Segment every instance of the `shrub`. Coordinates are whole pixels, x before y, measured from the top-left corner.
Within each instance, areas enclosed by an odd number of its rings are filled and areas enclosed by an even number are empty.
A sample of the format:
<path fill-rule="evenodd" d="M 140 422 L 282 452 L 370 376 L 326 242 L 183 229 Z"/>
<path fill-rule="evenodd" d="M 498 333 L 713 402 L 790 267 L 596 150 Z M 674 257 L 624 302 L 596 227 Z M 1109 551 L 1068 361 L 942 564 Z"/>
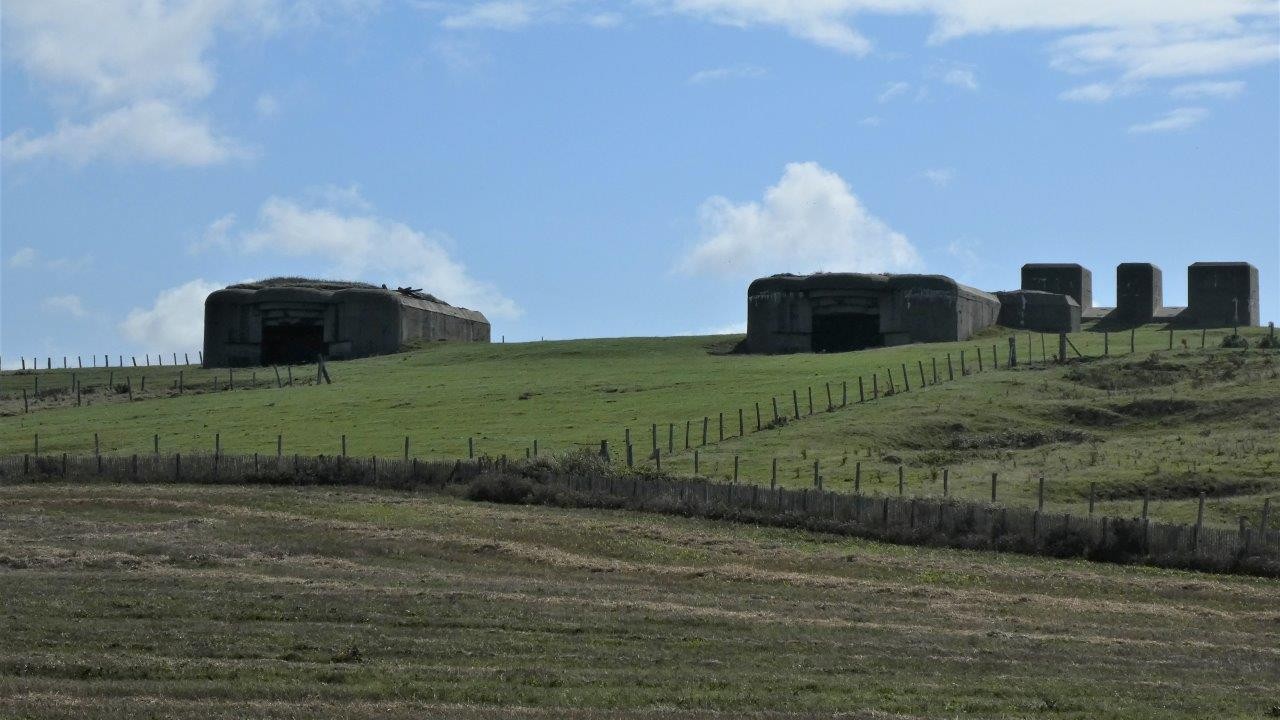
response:
<path fill-rule="evenodd" d="M 1232 334 L 1223 338 L 1221 345 L 1224 348 L 1249 348 L 1249 343 L 1247 339 L 1237 333 Z"/>

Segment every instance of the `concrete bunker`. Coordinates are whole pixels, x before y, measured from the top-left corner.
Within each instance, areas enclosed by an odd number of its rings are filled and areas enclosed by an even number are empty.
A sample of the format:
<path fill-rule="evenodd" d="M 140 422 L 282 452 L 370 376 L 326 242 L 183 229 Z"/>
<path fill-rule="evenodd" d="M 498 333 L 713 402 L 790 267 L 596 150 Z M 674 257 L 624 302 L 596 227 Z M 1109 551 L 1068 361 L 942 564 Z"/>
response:
<path fill-rule="evenodd" d="M 999 324 L 1006 327 L 1033 330 L 1044 332 L 1078 332 L 1081 327 L 1081 307 L 1070 295 L 1032 290 L 998 291 L 996 295 L 1000 302 Z"/>
<path fill-rule="evenodd" d="M 345 359 L 396 352 L 413 340 L 489 342 L 491 328 L 482 313 L 451 305 L 411 287 L 392 290 L 363 283 L 285 278 L 274 278 L 263 281 L 233 285 L 210 294 L 205 303 L 204 364 L 213 367 L 309 363 L 321 356 L 331 359 Z"/>
<path fill-rule="evenodd" d="M 1131 323 L 1148 323 L 1163 312 L 1162 272 L 1155 264 L 1130 262 L 1118 264 L 1116 272 L 1116 307 L 1111 316 L 1115 319 Z"/>
<path fill-rule="evenodd" d="M 1079 264 L 1071 263 L 1029 263 L 1021 267 L 1021 289 L 1068 295 L 1074 299 L 1084 314 L 1093 307 L 1092 288 L 1092 276 L 1090 271 Z"/>
<path fill-rule="evenodd" d="M 945 276 L 838 273 L 821 273 L 803 276 L 784 274 L 757 279 L 748 287 L 748 335 L 745 348 L 753 353 L 840 352 L 888 345 L 962 340 L 995 323 L 1000 302 L 992 295 L 964 286 Z"/>
<path fill-rule="evenodd" d="M 1260 324 L 1259 276 L 1257 268 L 1246 262 L 1196 262 L 1188 267 L 1188 309 L 1183 315 L 1188 323 L 1200 327 L 1256 326 Z"/>

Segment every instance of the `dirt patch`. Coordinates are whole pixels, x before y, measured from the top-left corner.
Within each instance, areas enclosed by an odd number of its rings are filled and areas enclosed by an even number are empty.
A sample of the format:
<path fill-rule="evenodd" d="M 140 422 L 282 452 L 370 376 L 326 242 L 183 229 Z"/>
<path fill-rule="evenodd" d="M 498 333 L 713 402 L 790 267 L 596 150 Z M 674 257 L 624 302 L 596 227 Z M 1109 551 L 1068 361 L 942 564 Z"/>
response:
<path fill-rule="evenodd" d="M 1094 441 L 1099 439 L 1088 433 L 1072 428 L 1052 428 L 1043 430 L 1006 430 L 993 433 L 959 435 L 950 439 L 949 448 L 953 450 L 1005 449 L 1027 449 L 1060 442 L 1078 443 Z"/>

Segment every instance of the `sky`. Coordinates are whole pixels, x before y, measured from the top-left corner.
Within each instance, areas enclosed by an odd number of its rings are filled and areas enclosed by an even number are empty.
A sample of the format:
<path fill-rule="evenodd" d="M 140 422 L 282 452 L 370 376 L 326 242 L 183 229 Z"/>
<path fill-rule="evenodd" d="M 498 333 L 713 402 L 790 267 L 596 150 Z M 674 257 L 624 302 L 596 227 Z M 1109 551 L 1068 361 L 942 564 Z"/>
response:
<path fill-rule="evenodd" d="M 1016 288 L 1026 262 L 1079 262 L 1093 271 L 1095 304 L 1113 305 L 1117 263 L 1151 261 L 1163 269 L 1166 305 L 1186 303 L 1186 266 L 1195 261 L 1248 261 L 1260 269 L 1263 322 L 1280 320 L 1280 6 L 1275 0 L 789 0 L 502 0 L 470 3 L 445 0 L 5 0 L 0 17 L 0 361 L 7 370 L 18 357 L 195 352 L 201 345 L 204 296 L 225 284 L 278 275 L 328 277 L 419 288 L 489 316 L 495 340 L 742 332 L 747 283 L 762 274 L 823 271 L 942 273 L 987 291 Z"/>

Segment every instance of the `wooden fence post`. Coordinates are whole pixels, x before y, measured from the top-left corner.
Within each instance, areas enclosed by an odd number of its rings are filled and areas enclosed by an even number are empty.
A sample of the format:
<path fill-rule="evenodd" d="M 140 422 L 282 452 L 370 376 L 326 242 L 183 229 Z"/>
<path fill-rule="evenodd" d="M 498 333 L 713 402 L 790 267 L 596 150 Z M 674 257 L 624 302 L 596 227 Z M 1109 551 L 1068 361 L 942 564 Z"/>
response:
<path fill-rule="evenodd" d="M 977 353 L 978 365 L 978 372 L 980 373 L 984 372 L 984 365 L 982 357 L 981 346 L 976 348 Z"/>
<path fill-rule="evenodd" d="M 667 448 L 669 454 L 674 454 L 674 430 L 675 426 L 674 423 L 668 423 L 668 439 Z"/>
<path fill-rule="evenodd" d="M 943 494 L 944 498 L 949 497 L 949 468 L 944 468 L 942 477 L 943 483 Z"/>
<path fill-rule="evenodd" d="M 733 482 L 737 483 L 739 479 L 739 456 L 735 454 L 734 456 L 733 475 Z"/>
<path fill-rule="evenodd" d="M 756 425 L 756 431 L 759 432 L 762 428 L 762 424 L 760 406 L 759 402 L 755 402 L 754 405 L 755 409 Z"/>
<path fill-rule="evenodd" d="M 798 401 L 798 396 L 797 392 L 794 388 L 792 392 L 793 396 L 793 402 L 794 418 L 799 421 L 800 418 L 800 411 Z"/>
<path fill-rule="evenodd" d="M 927 385 L 925 373 L 922 360 L 918 360 L 918 367 L 920 378 L 920 385 L 922 388 Z"/>
<path fill-rule="evenodd" d="M 931 357 L 932 375 L 932 383 L 936 385 L 939 381 L 937 359 L 935 355 L 934 357 Z"/>
<path fill-rule="evenodd" d="M 872 385 L 873 395 L 873 400 L 878 400 L 879 398 L 878 377 L 878 373 L 873 373 L 873 381 Z"/>
<path fill-rule="evenodd" d="M 819 461 L 815 458 L 813 465 L 813 484 L 815 488 L 820 488 L 819 465 Z"/>
<path fill-rule="evenodd" d="M 965 354 L 965 350 L 961 349 L 959 352 L 959 358 L 962 378 L 968 374 L 966 361 Z"/>
<path fill-rule="evenodd" d="M 886 372 L 886 376 L 888 383 L 888 394 L 891 395 L 896 392 L 895 386 L 892 375 L 891 370 L 887 368 Z"/>
<path fill-rule="evenodd" d="M 834 409 L 830 382 L 826 382 L 825 385 L 827 400 L 827 411 L 830 412 Z"/>
<path fill-rule="evenodd" d="M 848 386 L 847 381 L 841 380 L 841 388 L 842 400 L 841 407 L 847 407 L 848 401 Z"/>
<path fill-rule="evenodd" d="M 651 447 L 654 452 L 658 449 L 658 439 L 657 424 L 652 422 L 651 427 Z"/>
<path fill-rule="evenodd" d="M 1136 353 L 1136 328 L 1132 328 L 1130 336 L 1130 354 Z"/>
<path fill-rule="evenodd" d="M 1091 517 L 1094 513 L 1095 509 L 1096 487 L 1096 483 L 1091 482 L 1089 488 L 1088 513 Z"/>
<path fill-rule="evenodd" d="M 634 466 L 634 456 L 633 445 L 629 441 L 626 445 L 626 457 L 627 467 L 630 468 Z"/>
<path fill-rule="evenodd" d="M 718 413 L 718 442 L 724 442 L 724 414 L 722 411 Z"/>
<path fill-rule="evenodd" d="M 1109 332 L 1104 330 L 1104 357 L 1109 356 Z"/>
<path fill-rule="evenodd" d="M 347 455 L 347 437 L 344 433 L 341 437 L 341 457 L 345 458 Z"/>
<path fill-rule="evenodd" d="M 1058 362 L 1064 365 L 1067 361 L 1067 333 L 1059 333 L 1058 354 Z"/>
<path fill-rule="evenodd" d="M 474 437 L 468 437 L 468 459 L 475 459 Z"/>
<path fill-rule="evenodd" d="M 779 419 L 778 402 L 776 396 L 772 398 L 773 422 L 776 425 Z"/>
<path fill-rule="evenodd" d="M 739 437 L 745 437 L 745 431 L 744 412 L 742 408 L 739 408 L 738 411 Z"/>
<path fill-rule="evenodd" d="M 900 497 L 904 495 L 905 489 L 905 482 L 904 469 L 902 465 L 898 465 L 897 469 L 898 479 L 898 494 Z"/>
<path fill-rule="evenodd" d="M 770 487 L 772 491 L 777 488 L 777 468 L 778 462 L 776 457 L 772 458 L 771 483 Z"/>
<path fill-rule="evenodd" d="M 406 435 L 404 438 L 404 460 L 408 462 L 410 455 L 410 437 Z"/>
<path fill-rule="evenodd" d="M 904 392 L 909 392 L 910 390 L 909 379 L 905 363 L 901 363 L 901 368 L 903 379 Z"/>
<path fill-rule="evenodd" d="M 694 475 L 698 475 L 700 472 L 700 459 L 699 450 L 695 449 L 694 452 Z"/>
<path fill-rule="evenodd" d="M 685 434 L 684 441 L 684 449 L 689 450 L 691 446 L 690 442 L 691 426 L 691 421 L 686 420 Z"/>
<path fill-rule="evenodd" d="M 282 458 L 283 450 L 283 438 L 282 434 L 277 434 L 277 461 Z"/>
<path fill-rule="evenodd" d="M 994 370 L 998 369 L 998 362 L 997 345 L 993 343 L 991 354 L 991 361 L 993 369 Z"/>
<path fill-rule="evenodd" d="M 1173 350 L 1174 333 L 1172 327 L 1168 331 L 1168 349 Z"/>
<path fill-rule="evenodd" d="M 861 462 L 857 461 L 855 463 L 854 494 L 860 493 L 861 478 L 862 474 L 861 469 Z"/>
<path fill-rule="evenodd" d="M 1204 492 L 1200 492 L 1198 499 L 1197 518 L 1194 528 L 1193 543 L 1192 551 L 1197 551 L 1199 548 L 1203 524 L 1203 519 L 1206 496 Z"/>
<path fill-rule="evenodd" d="M 707 445 L 708 440 L 708 436 L 709 418 L 706 416 L 704 416 L 702 424 L 702 440 L 701 445 L 703 446 Z"/>
<path fill-rule="evenodd" d="M 947 362 L 948 381 L 954 381 L 954 376 L 951 353 L 948 352 L 946 356 Z"/>
<path fill-rule="evenodd" d="M 1040 474 L 1038 481 L 1038 496 L 1037 509 L 1039 512 L 1043 512 L 1044 506 L 1044 498 L 1045 480 L 1043 474 Z"/>
<path fill-rule="evenodd" d="M 859 375 L 858 379 L 858 383 L 859 403 L 865 402 L 864 391 L 864 384 L 863 377 Z"/>
<path fill-rule="evenodd" d="M 1271 498 L 1267 496 L 1264 500 L 1259 527 L 1263 550 L 1265 550 L 1268 544 L 1268 534 Z"/>
<path fill-rule="evenodd" d="M 998 476 L 997 472 L 992 472 L 991 477 L 991 502 L 995 503 L 997 500 L 997 478 Z"/>
<path fill-rule="evenodd" d="M 153 435 L 153 454 L 159 457 L 159 446 L 158 433 Z"/>
<path fill-rule="evenodd" d="M 94 435 L 94 455 L 96 456 L 100 454 L 99 434 L 95 432 Z"/>

